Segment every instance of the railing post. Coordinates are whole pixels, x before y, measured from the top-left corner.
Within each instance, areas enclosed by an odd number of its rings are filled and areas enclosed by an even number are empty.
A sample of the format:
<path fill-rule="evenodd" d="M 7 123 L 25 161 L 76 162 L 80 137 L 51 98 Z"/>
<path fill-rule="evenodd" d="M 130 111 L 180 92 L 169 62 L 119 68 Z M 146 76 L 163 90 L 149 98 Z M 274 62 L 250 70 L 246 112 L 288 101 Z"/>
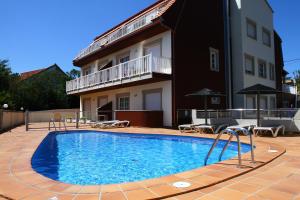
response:
<path fill-rule="evenodd" d="M 149 71 L 147 72 L 153 72 L 152 59 L 153 58 L 152 53 L 151 53 L 149 57 L 149 70 L 148 68 Z"/>
<path fill-rule="evenodd" d="M 79 119 L 80 115 L 79 117 L 79 112 L 76 112 L 76 129 L 80 128 L 79 127 Z"/>
<path fill-rule="evenodd" d="M 26 133 L 29 129 L 29 112 L 27 109 L 25 112 L 25 125 Z"/>

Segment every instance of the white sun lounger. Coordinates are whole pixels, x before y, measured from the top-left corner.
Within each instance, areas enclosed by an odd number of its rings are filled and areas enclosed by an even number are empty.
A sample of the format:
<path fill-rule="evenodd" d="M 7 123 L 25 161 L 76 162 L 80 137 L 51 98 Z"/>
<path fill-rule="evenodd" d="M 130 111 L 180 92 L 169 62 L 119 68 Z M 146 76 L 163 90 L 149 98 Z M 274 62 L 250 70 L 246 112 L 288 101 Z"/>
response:
<path fill-rule="evenodd" d="M 121 120 L 113 120 L 109 121 L 98 122 L 92 127 L 95 128 L 113 128 L 128 127 L 130 123 L 129 121 L 125 120 L 119 121 Z"/>
<path fill-rule="evenodd" d="M 195 126 L 199 126 L 202 124 L 182 124 L 184 125 L 179 125 L 178 128 L 181 133 L 188 131 L 195 132 L 196 130 L 195 131 Z"/>
<path fill-rule="evenodd" d="M 207 130 L 211 131 L 211 133 L 217 134 L 228 126 L 228 124 L 217 124 L 213 125 L 198 125 L 194 127 L 196 131 L 201 132 L 205 130 Z"/>
<path fill-rule="evenodd" d="M 248 131 L 252 131 L 255 126 L 256 128 L 256 125 L 235 125 L 227 127 L 227 129 L 235 130 L 236 129 L 247 129 Z"/>
<path fill-rule="evenodd" d="M 253 130 L 254 135 L 256 136 L 261 133 L 267 132 L 271 132 L 273 137 L 277 137 L 277 134 L 278 136 L 280 130 L 282 130 L 282 135 L 284 135 L 285 131 L 285 126 L 283 125 L 278 125 L 280 126 L 262 127 L 255 127 Z"/>

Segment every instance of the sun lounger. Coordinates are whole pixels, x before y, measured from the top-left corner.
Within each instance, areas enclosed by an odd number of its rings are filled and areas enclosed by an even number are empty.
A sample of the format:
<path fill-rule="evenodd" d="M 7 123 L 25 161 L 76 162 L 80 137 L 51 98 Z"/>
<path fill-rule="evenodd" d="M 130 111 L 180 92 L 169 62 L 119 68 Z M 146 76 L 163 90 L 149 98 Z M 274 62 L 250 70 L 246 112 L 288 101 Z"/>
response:
<path fill-rule="evenodd" d="M 213 125 L 199 125 L 194 127 L 196 131 L 201 132 L 205 131 L 206 130 L 210 131 L 212 133 L 217 134 L 221 131 L 225 129 L 228 125 L 229 124 L 217 124 Z"/>
<path fill-rule="evenodd" d="M 255 127 L 253 130 L 254 135 L 256 136 L 261 133 L 267 132 L 271 132 L 273 137 L 277 137 L 277 134 L 278 136 L 280 130 L 282 130 L 282 134 L 283 136 L 285 131 L 285 127 L 284 125 L 280 125 L 278 126 L 262 127 Z"/>
<path fill-rule="evenodd" d="M 178 128 L 181 133 L 189 131 L 190 132 L 196 132 L 195 127 L 195 126 L 199 126 L 202 124 L 182 124 L 184 125 L 179 125 Z"/>
<path fill-rule="evenodd" d="M 249 132 L 253 131 L 253 128 L 257 126 L 255 125 L 235 125 L 227 127 L 227 129 L 235 130 L 238 129 L 245 129 L 249 131 Z"/>
<path fill-rule="evenodd" d="M 121 120 L 110 120 L 112 121 L 108 121 L 98 122 L 91 127 L 96 128 L 113 128 L 128 127 L 130 123 L 129 121 L 125 120 L 119 121 Z"/>

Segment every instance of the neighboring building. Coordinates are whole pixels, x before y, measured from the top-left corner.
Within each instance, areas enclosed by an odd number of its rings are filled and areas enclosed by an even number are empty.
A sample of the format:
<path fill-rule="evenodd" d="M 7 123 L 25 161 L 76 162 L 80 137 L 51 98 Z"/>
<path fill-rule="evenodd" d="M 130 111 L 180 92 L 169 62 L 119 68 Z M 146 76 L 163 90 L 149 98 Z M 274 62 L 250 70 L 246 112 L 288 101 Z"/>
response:
<path fill-rule="evenodd" d="M 29 110 L 47 110 L 51 109 L 74 108 L 79 108 L 79 101 L 78 97 L 68 96 L 65 91 L 66 87 L 65 82 L 70 79 L 62 70 L 58 65 L 55 64 L 48 67 L 32 71 L 24 72 L 20 74 L 20 82 L 17 83 L 14 93 L 14 100 L 17 107 L 23 107 Z"/>
<path fill-rule="evenodd" d="M 233 101 L 233 108 L 247 108 L 251 109 L 256 107 L 256 95 L 234 95 L 240 90 L 258 83 L 274 88 L 276 88 L 276 79 L 274 37 L 273 18 L 273 11 L 272 9 L 266 0 L 231 0 L 231 9 L 232 55 Z M 261 97 L 261 108 L 276 108 L 276 95 L 266 95 Z"/>
<path fill-rule="evenodd" d="M 195 97 L 186 97 L 185 95 L 204 88 L 209 88 L 223 93 L 228 96 L 210 98 L 208 104 L 209 108 L 219 109 L 224 108 L 250 108 L 255 107 L 253 96 L 245 96 L 235 94 L 241 89 L 259 83 L 276 88 L 276 75 L 273 20 L 273 12 L 266 0 L 208 0 L 200 1 L 178 0 L 160 0 L 96 38 L 89 47 L 85 49 L 74 59 L 73 64 L 81 68 L 81 77 L 77 79 L 67 82 L 67 93 L 80 95 L 81 111 L 88 113 L 88 118 L 95 120 L 99 119 L 99 111 L 117 111 L 108 118 L 118 118 L 118 112 L 131 118 L 139 112 L 148 113 L 159 110 L 163 112 L 163 126 L 170 126 L 175 125 L 177 121 L 177 111 L 181 109 L 203 109 L 203 99 Z M 273 94 L 262 98 L 262 107 L 276 107 L 276 99 Z M 148 118 L 149 122 L 154 117 Z"/>
<path fill-rule="evenodd" d="M 50 66 L 49 67 L 35 70 L 31 71 L 24 72 L 20 74 L 20 79 L 22 80 L 26 80 L 32 77 L 46 74 L 50 72 L 56 71 L 57 72 L 63 76 L 67 76 L 57 64 L 54 64 Z"/>
<path fill-rule="evenodd" d="M 296 80 L 290 79 L 286 79 L 283 85 L 282 86 L 282 92 L 283 90 L 282 97 L 282 108 L 293 108 L 297 107 L 297 93 L 298 95 L 297 87 L 295 81 Z"/>

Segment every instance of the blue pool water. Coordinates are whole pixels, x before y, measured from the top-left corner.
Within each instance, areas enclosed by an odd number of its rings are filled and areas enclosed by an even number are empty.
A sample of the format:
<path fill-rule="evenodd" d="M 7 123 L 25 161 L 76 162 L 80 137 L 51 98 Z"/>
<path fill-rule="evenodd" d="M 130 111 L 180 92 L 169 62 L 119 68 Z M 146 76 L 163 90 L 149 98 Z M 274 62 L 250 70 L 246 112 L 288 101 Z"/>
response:
<path fill-rule="evenodd" d="M 66 133 L 52 132 L 41 143 L 34 154 L 31 161 L 33 169 L 39 173 L 45 176 L 55 180 L 67 183 L 84 185 L 107 184 L 130 182 L 169 175 L 193 169 L 198 168 L 204 165 L 204 159 L 213 142 L 212 139 L 177 136 L 117 133 L 90 131 L 69 131 Z M 211 155 L 208 164 L 218 162 L 218 156 L 225 142 L 221 140 Z M 223 160 L 237 156 L 237 143 L 233 142 L 223 156 Z M 242 153 L 250 151 L 250 146 L 246 144 L 242 144 Z"/>

